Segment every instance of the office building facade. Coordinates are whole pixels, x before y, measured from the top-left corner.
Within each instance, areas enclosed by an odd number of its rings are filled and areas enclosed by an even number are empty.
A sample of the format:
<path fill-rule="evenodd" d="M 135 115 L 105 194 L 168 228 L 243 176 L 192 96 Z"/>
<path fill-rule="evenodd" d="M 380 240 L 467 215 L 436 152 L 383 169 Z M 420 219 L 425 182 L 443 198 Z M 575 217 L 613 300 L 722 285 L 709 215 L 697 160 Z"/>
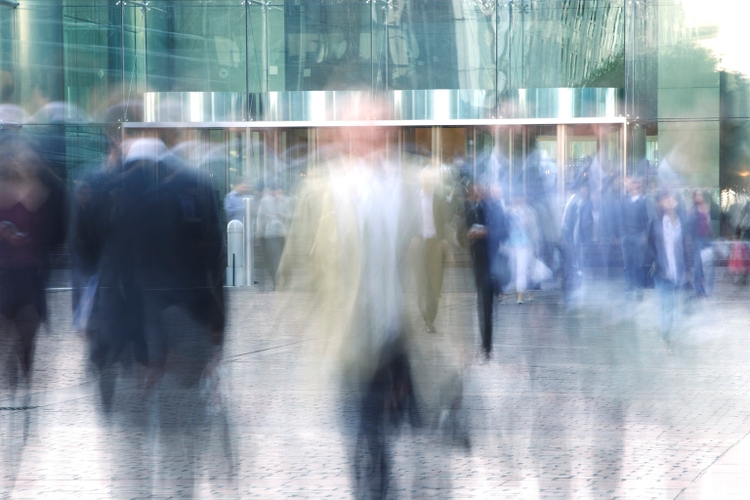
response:
<path fill-rule="evenodd" d="M 644 175 L 654 183 L 678 182 L 684 186 L 743 192 L 745 175 L 742 144 L 746 135 L 742 112 L 748 94 L 743 75 L 723 71 L 705 42 L 719 36 L 718 28 L 688 19 L 679 1 L 623 0 L 5 0 L 0 3 L 0 95 L 3 127 L 55 132 L 65 150 L 59 169 L 71 183 L 100 156 L 105 127 L 119 126 L 123 134 L 159 134 L 169 146 L 189 142 L 224 194 L 242 177 L 258 183 L 278 182 L 291 191 L 319 148 L 320 130 L 336 125 L 363 126 L 362 119 L 352 123 L 350 111 L 376 95 L 387 103 L 388 115 L 366 125 L 397 127 L 396 149 L 417 151 L 446 163 L 459 163 L 476 171 L 478 160 L 491 149 L 500 149 L 515 179 L 535 150 L 555 168 L 557 188 L 562 194 L 582 165 L 594 163 L 604 175 Z M 114 103 L 127 103 L 112 114 Z"/>

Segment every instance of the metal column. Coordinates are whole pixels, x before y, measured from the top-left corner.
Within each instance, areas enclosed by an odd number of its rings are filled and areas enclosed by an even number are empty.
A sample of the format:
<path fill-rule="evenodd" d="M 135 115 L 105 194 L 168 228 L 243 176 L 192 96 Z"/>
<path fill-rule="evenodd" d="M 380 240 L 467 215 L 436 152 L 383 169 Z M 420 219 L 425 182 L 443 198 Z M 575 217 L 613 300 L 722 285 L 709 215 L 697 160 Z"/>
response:
<path fill-rule="evenodd" d="M 252 216 L 252 198 L 244 198 L 244 203 L 245 213 L 244 217 L 245 221 L 244 228 L 244 260 L 245 286 L 254 286 L 254 226 Z"/>

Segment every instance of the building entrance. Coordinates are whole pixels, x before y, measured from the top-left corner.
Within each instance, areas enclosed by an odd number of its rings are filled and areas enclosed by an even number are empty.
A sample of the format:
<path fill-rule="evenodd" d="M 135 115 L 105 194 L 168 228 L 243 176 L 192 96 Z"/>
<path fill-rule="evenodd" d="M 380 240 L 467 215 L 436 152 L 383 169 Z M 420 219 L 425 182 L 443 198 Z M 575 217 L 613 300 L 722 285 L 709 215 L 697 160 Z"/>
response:
<path fill-rule="evenodd" d="M 442 168 L 444 182 L 487 181 L 500 183 L 507 201 L 522 196 L 537 202 L 544 199 L 552 226 L 558 227 L 562 209 L 567 198 L 584 183 L 588 184 L 596 212 L 600 210 L 603 196 L 609 191 L 621 189 L 621 180 L 626 171 L 625 141 L 626 128 L 623 122 L 578 122 L 561 124 L 512 122 L 504 124 L 471 123 L 453 126 L 373 124 L 355 124 L 350 126 L 387 126 L 386 147 L 390 156 L 412 168 Z M 323 168 L 327 157 L 332 154 L 345 154 L 348 146 L 339 142 L 331 153 L 335 142 L 346 136 L 333 124 L 321 127 L 236 127 L 213 128 L 208 126 L 176 127 L 134 123 L 127 125 L 129 135 L 159 137 L 175 152 L 197 168 L 205 169 L 213 180 L 218 196 L 223 197 L 240 183 L 252 184 L 259 196 L 265 188 L 280 189 L 293 197 L 312 170 Z"/>
<path fill-rule="evenodd" d="M 388 135 L 388 150 L 399 155 L 406 154 L 422 158 L 425 166 L 436 161 L 446 166 L 461 167 L 474 178 L 483 174 L 488 164 L 508 180 L 508 188 L 513 191 L 529 188 L 530 168 L 542 168 L 543 177 L 551 176 L 559 192 L 582 176 L 596 188 L 605 177 L 621 177 L 625 172 L 625 126 L 620 123 L 577 123 L 573 124 L 532 124 L 489 126 L 411 126 L 392 127 Z M 166 144 L 192 163 L 209 171 L 218 190 L 225 194 L 240 178 L 251 178 L 260 185 L 276 183 L 293 192 L 306 170 L 321 161 L 321 155 L 329 144 L 325 130 L 331 127 L 257 128 L 170 128 L 141 124 L 129 124 L 129 136 L 160 137 Z"/>

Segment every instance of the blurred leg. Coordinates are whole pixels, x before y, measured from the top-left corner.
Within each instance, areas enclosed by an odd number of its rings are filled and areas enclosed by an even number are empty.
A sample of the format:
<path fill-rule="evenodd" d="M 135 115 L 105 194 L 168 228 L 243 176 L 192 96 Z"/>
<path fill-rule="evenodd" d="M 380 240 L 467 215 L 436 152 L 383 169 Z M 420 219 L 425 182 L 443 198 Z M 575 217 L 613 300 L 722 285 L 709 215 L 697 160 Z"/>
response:
<path fill-rule="evenodd" d="M 427 270 L 426 283 L 426 315 L 425 319 L 429 327 L 432 326 L 436 318 L 442 286 L 443 276 L 443 255 L 439 240 L 433 238 L 425 241 L 425 253 Z"/>
<path fill-rule="evenodd" d="M 704 273 L 703 264 L 701 256 L 701 252 L 704 246 L 702 241 L 696 238 L 693 243 L 694 268 L 693 271 L 693 285 L 697 296 L 705 296 L 704 277 L 705 277 Z"/>
<path fill-rule="evenodd" d="M 677 287 L 669 281 L 658 277 L 657 282 L 657 286 L 659 291 L 661 303 L 661 323 L 662 339 L 666 342 L 671 342 L 671 331 L 673 324 L 676 291 Z"/>
<path fill-rule="evenodd" d="M 646 247 L 644 242 L 640 238 L 632 243 L 632 250 L 633 254 L 631 259 L 632 267 L 632 281 L 633 287 L 638 295 L 641 296 L 643 292 L 643 288 L 645 287 L 645 274 L 644 263 Z"/>
<path fill-rule="evenodd" d="M 492 336 L 493 296 L 493 289 L 490 278 L 488 278 L 480 291 L 480 301 L 481 305 L 480 310 L 480 326 L 482 333 L 482 344 L 483 352 L 487 355 L 489 355 L 492 349 Z"/>
<path fill-rule="evenodd" d="M 623 235 L 622 244 L 623 266 L 623 272 L 625 281 L 626 295 L 631 294 L 635 285 L 634 280 L 634 273 L 633 250 L 631 247 L 631 243 L 629 238 Z"/>
<path fill-rule="evenodd" d="M 21 371 L 28 385 L 32 367 L 36 336 L 41 320 L 34 305 L 29 305 L 20 309 L 16 316 L 15 324 L 18 331 L 16 353 Z"/>

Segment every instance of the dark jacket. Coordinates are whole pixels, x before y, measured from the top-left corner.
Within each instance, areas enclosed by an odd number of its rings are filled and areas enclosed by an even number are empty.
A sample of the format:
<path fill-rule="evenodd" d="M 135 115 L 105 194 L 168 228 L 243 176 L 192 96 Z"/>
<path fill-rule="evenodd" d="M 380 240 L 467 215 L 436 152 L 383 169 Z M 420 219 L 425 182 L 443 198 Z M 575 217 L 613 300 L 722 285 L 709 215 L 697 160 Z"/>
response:
<path fill-rule="evenodd" d="M 489 273 L 488 244 L 487 237 L 471 240 L 470 247 L 476 282 L 477 286 L 481 286 L 485 278 Z M 488 226 L 488 221 L 483 203 L 479 202 L 478 203 L 468 204 L 466 211 L 466 227 L 470 232 L 474 225 Z"/>
<path fill-rule="evenodd" d="M 655 271 L 654 275 L 664 280 L 668 280 L 668 262 L 664 238 L 663 223 L 663 216 L 658 216 L 651 219 L 648 234 L 648 244 L 654 258 Z M 677 216 L 681 226 L 680 238 L 675 253 L 677 272 L 677 280 L 676 285 L 682 285 L 686 274 L 688 270 L 688 265 L 689 261 L 687 253 L 686 240 L 686 234 L 689 230 L 684 218 Z"/>
<path fill-rule="evenodd" d="M 648 229 L 649 219 L 645 196 L 641 196 L 634 202 L 628 194 L 623 198 L 621 214 L 622 236 L 645 236 Z"/>
<path fill-rule="evenodd" d="M 175 157 L 168 155 L 159 160 L 157 184 L 144 192 L 137 207 L 132 213 L 133 220 L 131 233 L 134 255 L 134 269 L 136 285 L 140 288 L 162 290 L 163 299 L 168 303 L 185 306 L 203 326 L 211 326 L 211 331 L 219 335 L 223 333 L 225 318 L 223 287 L 225 280 L 225 265 L 224 238 L 219 200 L 208 176 L 189 167 Z M 213 338 L 214 342 L 221 343 L 224 338 Z"/>
<path fill-rule="evenodd" d="M 477 285 L 480 286 L 490 275 L 490 270 L 497 268 L 499 256 L 499 247 L 509 237 L 508 222 L 502 206 L 499 202 L 489 199 L 484 199 L 468 206 L 466 213 L 466 226 L 469 231 L 475 223 L 486 227 L 487 233 L 486 237 L 475 240 L 471 243 L 471 251 Z"/>
<path fill-rule="evenodd" d="M 580 195 L 576 193 L 568 202 L 565 207 L 561 234 L 563 241 L 568 244 L 576 246 L 591 243 L 593 239 L 594 220 L 593 213 L 593 205 L 590 198 L 582 199 Z"/>

